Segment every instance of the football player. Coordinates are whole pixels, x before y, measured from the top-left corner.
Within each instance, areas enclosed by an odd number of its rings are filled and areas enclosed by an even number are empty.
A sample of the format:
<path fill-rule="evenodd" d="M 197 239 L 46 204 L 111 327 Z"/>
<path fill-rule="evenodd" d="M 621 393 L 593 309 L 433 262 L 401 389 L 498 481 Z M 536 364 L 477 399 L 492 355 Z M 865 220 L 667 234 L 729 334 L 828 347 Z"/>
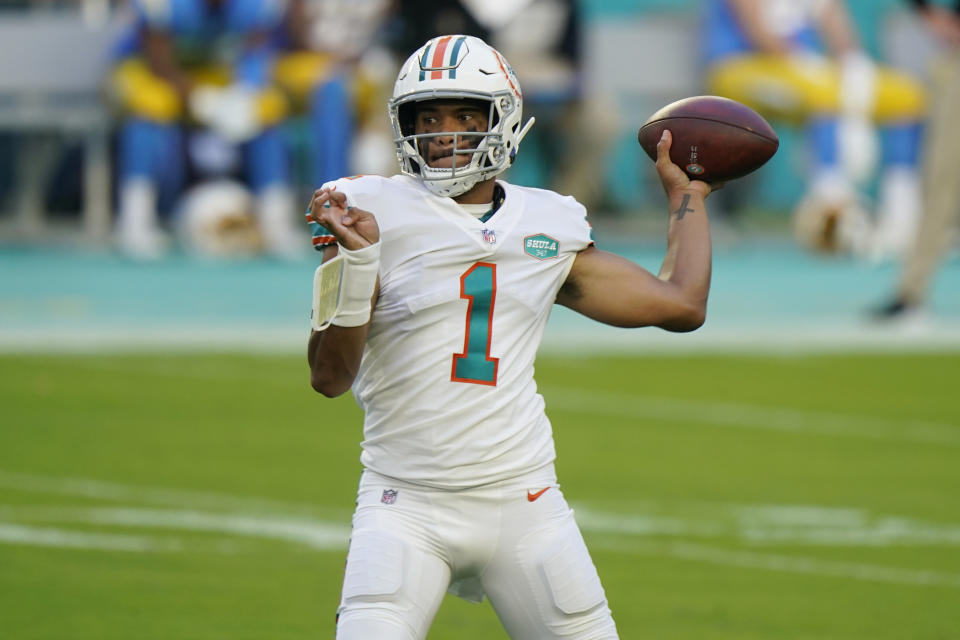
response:
<path fill-rule="evenodd" d="M 479 603 L 486 595 L 511 638 L 617 638 L 617 632 L 601 583 L 555 474 L 552 430 L 534 380 L 534 360 L 552 305 L 558 303 L 604 323 L 624 327 L 658 326 L 671 331 L 692 331 L 704 323 L 711 271 L 711 249 L 705 200 L 712 186 L 689 178 L 668 158 L 672 135 L 665 133 L 658 147 L 657 169 L 669 203 L 668 247 L 659 275 L 594 246 L 584 207 L 570 197 L 550 191 L 517 186 L 496 178 L 512 164 L 532 120 L 524 122 L 521 86 L 506 59 L 475 36 L 451 35 L 429 40 L 401 67 L 389 107 L 402 174 L 391 177 L 359 176 L 330 182 L 315 192 L 307 215 L 326 260 L 318 270 L 315 304 L 308 354 L 312 386 L 325 396 L 336 396 L 351 388 L 365 415 L 361 458 L 363 467 L 338 616 L 337 637 L 343 640 L 424 638 L 446 591 Z"/>
<path fill-rule="evenodd" d="M 294 113 L 306 115 L 310 176 L 317 185 L 357 172 L 386 173 L 394 166 L 392 141 L 383 111 L 383 104 L 392 87 L 393 64 L 385 65 L 386 50 L 376 40 L 392 15 L 394 4 L 389 0 L 288 0 L 287 17 L 282 41 L 284 52 L 276 61 L 275 74 L 276 82 L 290 98 Z"/>

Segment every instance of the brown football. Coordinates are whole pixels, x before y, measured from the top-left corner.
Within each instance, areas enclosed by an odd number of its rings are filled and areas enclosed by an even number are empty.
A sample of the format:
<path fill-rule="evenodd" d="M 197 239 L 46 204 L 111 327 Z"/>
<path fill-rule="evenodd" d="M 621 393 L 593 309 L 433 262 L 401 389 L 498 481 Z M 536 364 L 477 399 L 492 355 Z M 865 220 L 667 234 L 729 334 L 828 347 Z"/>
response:
<path fill-rule="evenodd" d="M 638 141 L 649 157 L 656 161 L 656 148 L 664 129 L 669 129 L 673 136 L 670 154 L 672 161 L 682 168 L 691 178 L 711 183 L 720 183 L 744 176 L 758 169 L 774 155 L 779 145 L 778 136 L 764 118 L 747 106 L 734 100 L 716 96 L 695 96 L 676 101 L 656 111 L 638 131 Z"/>

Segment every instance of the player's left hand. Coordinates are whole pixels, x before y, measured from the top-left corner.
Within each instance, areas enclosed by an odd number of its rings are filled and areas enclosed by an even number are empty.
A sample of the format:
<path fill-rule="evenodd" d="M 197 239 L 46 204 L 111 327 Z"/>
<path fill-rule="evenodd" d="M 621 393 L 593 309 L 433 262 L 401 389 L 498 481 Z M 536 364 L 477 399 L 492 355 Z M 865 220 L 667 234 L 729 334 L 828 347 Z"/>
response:
<path fill-rule="evenodd" d="M 670 159 L 670 150 L 672 143 L 672 133 L 668 130 L 664 130 L 663 134 L 657 145 L 657 154 L 656 167 L 663 187 L 669 199 L 675 193 L 686 191 L 694 191 L 699 193 L 705 198 L 714 190 L 721 188 L 723 184 L 712 185 L 699 180 L 691 180 L 685 172 Z"/>
<path fill-rule="evenodd" d="M 336 237 L 339 245 L 349 250 L 358 250 L 376 243 L 379 239 L 379 228 L 373 213 L 353 207 L 348 207 L 346 194 L 328 188 L 316 190 L 310 204 L 309 216 Z"/>

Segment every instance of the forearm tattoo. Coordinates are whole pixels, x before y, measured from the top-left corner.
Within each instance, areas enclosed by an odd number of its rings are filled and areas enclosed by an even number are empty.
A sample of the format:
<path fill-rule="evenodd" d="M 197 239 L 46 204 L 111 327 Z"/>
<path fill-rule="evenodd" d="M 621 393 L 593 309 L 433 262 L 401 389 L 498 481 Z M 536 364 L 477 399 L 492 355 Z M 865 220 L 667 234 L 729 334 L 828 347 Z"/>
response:
<path fill-rule="evenodd" d="M 676 213 L 678 217 L 678 220 L 682 220 L 687 212 L 692 212 L 696 210 L 688 207 L 691 198 L 690 194 L 684 194 L 683 197 L 682 202 L 678 209 L 673 213 Z"/>

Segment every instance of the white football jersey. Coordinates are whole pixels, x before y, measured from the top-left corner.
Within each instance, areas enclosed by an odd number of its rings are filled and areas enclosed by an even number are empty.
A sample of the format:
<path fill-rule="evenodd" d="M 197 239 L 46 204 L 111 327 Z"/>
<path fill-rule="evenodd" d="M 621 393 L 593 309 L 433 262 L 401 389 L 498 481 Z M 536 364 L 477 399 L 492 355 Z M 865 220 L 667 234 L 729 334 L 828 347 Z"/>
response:
<path fill-rule="evenodd" d="M 365 416 L 361 461 L 365 467 L 386 476 L 437 488 L 465 488 L 508 479 L 551 464 L 555 456 L 552 431 L 534 381 L 534 360 L 553 303 L 571 268 L 577 253 L 593 243 L 585 209 L 575 200 L 550 191 L 516 186 L 500 181 L 505 194 L 504 203 L 486 223 L 463 211 L 452 199 L 434 195 L 410 177 L 359 176 L 327 184 L 346 194 L 348 203 L 375 214 L 382 239 L 379 295 L 353 393 Z"/>

